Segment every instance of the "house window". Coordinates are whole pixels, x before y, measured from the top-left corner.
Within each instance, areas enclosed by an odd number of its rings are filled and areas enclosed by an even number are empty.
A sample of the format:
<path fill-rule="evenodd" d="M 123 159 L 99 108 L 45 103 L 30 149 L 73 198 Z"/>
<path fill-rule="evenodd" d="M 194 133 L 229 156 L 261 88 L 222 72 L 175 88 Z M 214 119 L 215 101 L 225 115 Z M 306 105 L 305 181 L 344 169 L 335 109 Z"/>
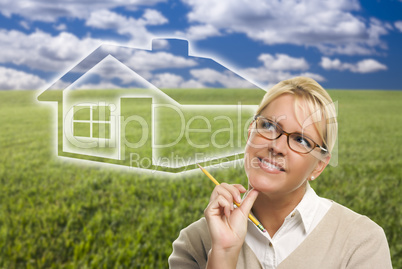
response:
<path fill-rule="evenodd" d="M 110 128 L 111 124 L 110 119 L 111 115 L 110 106 L 84 105 L 74 105 L 73 128 L 73 135 L 78 137 L 97 138 L 110 139 Z"/>

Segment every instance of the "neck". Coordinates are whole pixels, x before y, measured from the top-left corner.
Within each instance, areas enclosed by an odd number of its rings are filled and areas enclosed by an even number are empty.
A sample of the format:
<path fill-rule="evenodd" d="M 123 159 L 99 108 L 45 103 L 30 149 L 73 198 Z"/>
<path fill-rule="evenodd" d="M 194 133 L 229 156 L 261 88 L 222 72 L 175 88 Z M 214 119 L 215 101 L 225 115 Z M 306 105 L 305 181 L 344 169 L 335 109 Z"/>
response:
<path fill-rule="evenodd" d="M 260 193 L 255 202 L 252 209 L 253 213 L 262 224 L 272 238 L 278 230 L 282 225 L 285 219 L 294 209 L 298 205 L 302 199 L 305 193 L 306 189 L 306 185 L 301 186 L 301 187 L 289 194 L 276 197 L 265 193 Z"/>

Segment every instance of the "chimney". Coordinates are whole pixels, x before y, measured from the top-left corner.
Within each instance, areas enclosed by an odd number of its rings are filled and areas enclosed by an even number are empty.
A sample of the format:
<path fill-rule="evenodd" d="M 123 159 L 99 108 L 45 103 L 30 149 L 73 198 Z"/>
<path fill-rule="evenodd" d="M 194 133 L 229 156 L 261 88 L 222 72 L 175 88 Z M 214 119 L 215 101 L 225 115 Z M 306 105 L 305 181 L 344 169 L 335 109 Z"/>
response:
<path fill-rule="evenodd" d="M 173 54 L 185 57 L 189 56 L 188 55 L 188 41 L 183 39 L 153 39 L 152 42 L 152 51 L 165 51 Z"/>

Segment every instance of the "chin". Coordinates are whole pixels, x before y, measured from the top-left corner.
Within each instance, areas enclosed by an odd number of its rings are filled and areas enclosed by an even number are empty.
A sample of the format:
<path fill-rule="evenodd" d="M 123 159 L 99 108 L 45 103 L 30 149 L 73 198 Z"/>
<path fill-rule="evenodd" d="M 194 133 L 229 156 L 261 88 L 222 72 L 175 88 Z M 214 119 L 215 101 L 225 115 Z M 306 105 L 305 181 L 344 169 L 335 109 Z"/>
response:
<path fill-rule="evenodd" d="M 278 184 L 280 180 L 279 178 L 276 179 L 271 175 L 262 172 L 253 171 L 253 173 L 250 173 L 249 180 L 249 185 L 250 185 L 255 189 L 261 192 L 271 192 L 275 190 L 278 186 Z"/>

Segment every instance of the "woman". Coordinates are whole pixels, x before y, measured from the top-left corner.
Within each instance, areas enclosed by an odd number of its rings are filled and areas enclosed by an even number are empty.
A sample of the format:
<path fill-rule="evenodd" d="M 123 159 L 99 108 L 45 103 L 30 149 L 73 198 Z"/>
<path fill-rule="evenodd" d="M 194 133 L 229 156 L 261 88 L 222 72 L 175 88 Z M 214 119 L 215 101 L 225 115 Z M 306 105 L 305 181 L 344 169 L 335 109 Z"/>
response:
<path fill-rule="evenodd" d="M 173 252 L 169 259 L 170 268 L 326 268 L 392 268 L 388 244 L 383 229 L 366 217 L 358 214 L 332 201 L 319 197 L 309 185 L 308 181 L 316 179 L 329 163 L 337 135 L 336 111 L 330 96 L 318 83 L 308 78 L 298 77 L 278 83 L 265 95 L 249 128 L 249 137 L 245 152 L 245 169 L 249 182 L 249 190 L 242 201 L 239 194 L 247 192 L 245 188 L 238 184 L 231 185 L 223 183 L 215 188 L 205 211 L 205 217 L 182 230 L 179 237 L 173 244 Z M 253 214 L 265 228 L 265 233 L 258 229 L 248 218 L 249 213 Z M 233 208 L 233 201 L 241 203 L 241 207 Z"/>

